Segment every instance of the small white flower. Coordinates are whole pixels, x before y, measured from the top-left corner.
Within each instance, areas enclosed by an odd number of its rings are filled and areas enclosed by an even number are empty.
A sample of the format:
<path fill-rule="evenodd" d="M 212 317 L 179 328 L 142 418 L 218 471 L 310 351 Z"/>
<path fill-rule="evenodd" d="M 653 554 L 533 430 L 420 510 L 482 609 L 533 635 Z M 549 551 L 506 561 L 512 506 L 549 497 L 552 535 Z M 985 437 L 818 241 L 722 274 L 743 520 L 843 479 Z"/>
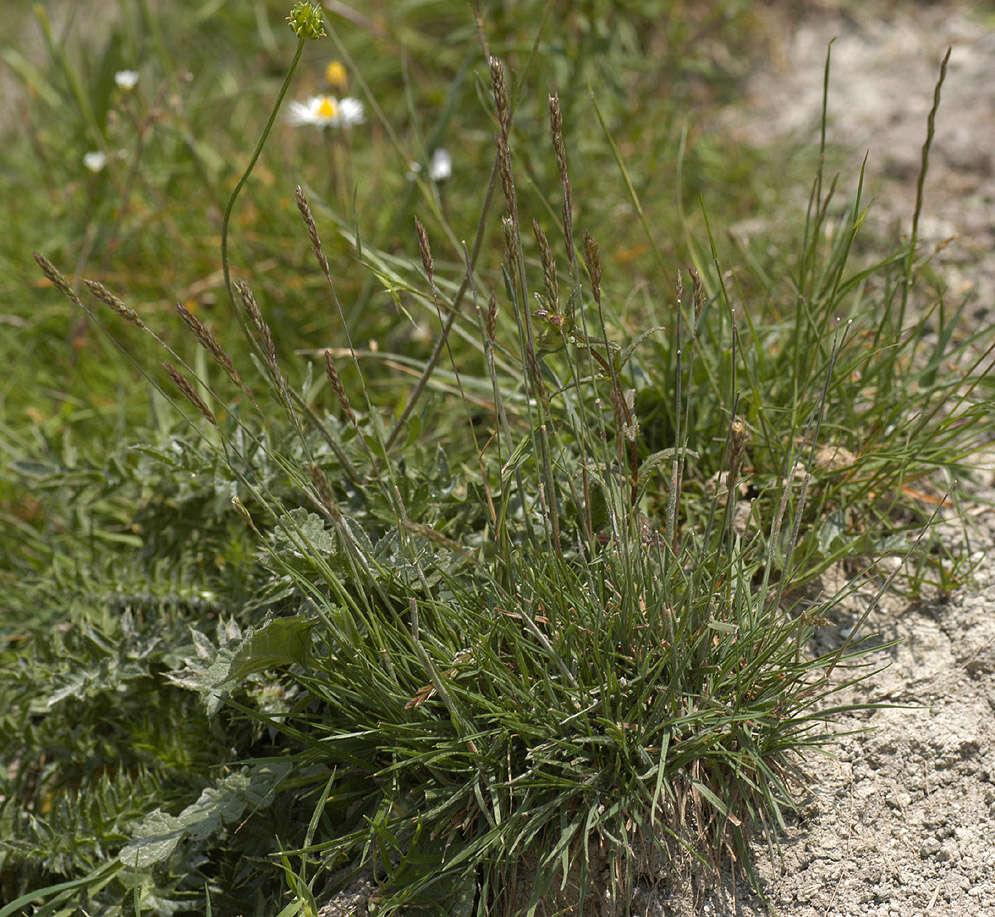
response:
<path fill-rule="evenodd" d="M 83 162 L 86 168 L 92 172 L 97 173 L 101 171 L 105 168 L 107 161 L 107 157 L 105 153 L 101 151 L 92 151 L 86 153 L 83 157 Z"/>
<path fill-rule="evenodd" d="M 342 98 L 339 104 L 340 112 L 340 119 L 342 126 L 347 127 L 364 123 L 365 117 L 363 105 L 361 101 L 350 97 Z"/>
<path fill-rule="evenodd" d="M 433 153 L 429 167 L 429 174 L 432 180 L 436 182 L 444 181 L 451 177 L 452 173 L 452 158 L 449 152 L 442 148 L 437 148 Z"/>
<path fill-rule="evenodd" d="M 428 173 L 430 178 L 436 182 L 446 181 L 452 174 L 452 157 L 445 149 L 439 148 L 434 151 L 430 161 Z M 409 162 L 406 177 L 409 181 L 414 181 L 423 169 L 421 163 L 415 162 Z"/>
<path fill-rule="evenodd" d="M 340 119 L 340 106 L 334 97 L 326 95 L 310 97 L 306 102 L 294 101 L 290 103 L 290 108 L 287 118 L 289 122 L 295 125 L 311 125 L 322 127 L 338 124 Z"/>
<path fill-rule="evenodd" d="M 311 125 L 319 127 L 326 127 L 330 126 L 348 128 L 364 122 L 365 118 L 362 101 L 348 97 L 339 100 L 329 95 L 312 96 L 304 102 L 294 101 L 290 103 L 287 120 L 294 125 Z"/>
<path fill-rule="evenodd" d="M 126 91 L 132 90 L 137 84 L 139 77 L 139 72 L 132 70 L 123 70 L 115 73 L 115 82 L 118 87 Z"/>

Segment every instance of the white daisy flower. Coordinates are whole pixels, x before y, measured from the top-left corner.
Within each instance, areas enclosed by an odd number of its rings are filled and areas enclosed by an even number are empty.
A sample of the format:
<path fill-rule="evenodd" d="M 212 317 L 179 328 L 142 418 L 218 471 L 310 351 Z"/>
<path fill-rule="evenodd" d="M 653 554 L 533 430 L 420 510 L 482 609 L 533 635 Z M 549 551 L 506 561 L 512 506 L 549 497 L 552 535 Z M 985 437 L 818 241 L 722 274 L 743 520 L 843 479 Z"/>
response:
<path fill-rule="evenodd" d="M 107 157 L 105 153 L 101 151 L 89 151 L 83 157 L 83 163 L 85 167 L 93 173 L 97 173 L 101 171 L 105 168 L 107 161 Z"/>
<path fill-rule="evenodd" d="M 451 177 L 452 173 L 452 158 L 449 152 L 442 148 L 437 148 L 433 153 L 429 167 L 429 174 L 432 180 L 436 182 L 444 181 Z"/>
<path fill-rule="evenodd" d="M 118 87 L 126 91 L 132 90 L 137 84 L 139 77 L 139 72 L 132 70 L 123 70 L 115 73 L 115 82 Z"/>
<path fill-rule="evenodd" d="M 340 106 L 334 97 L 327 95 L 313 96 L 304 102 L 291 101 L 287 120 L 294 125 L 310 125 L 321 127 L 338 124 L 340 119 Z"/>

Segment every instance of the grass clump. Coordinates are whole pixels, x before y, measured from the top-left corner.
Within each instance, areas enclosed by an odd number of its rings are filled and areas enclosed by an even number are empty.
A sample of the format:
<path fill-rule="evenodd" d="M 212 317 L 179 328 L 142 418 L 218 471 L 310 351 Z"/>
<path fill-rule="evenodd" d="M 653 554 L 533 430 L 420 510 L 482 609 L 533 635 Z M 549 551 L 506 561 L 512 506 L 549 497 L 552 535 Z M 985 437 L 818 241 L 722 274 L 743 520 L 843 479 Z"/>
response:
<path fill-rule="evenodd" d="M 224 287 L 246 339 L 236 348 L 185 305 L 179 311 L 187 342 L 178 344 L 99 282 L 76 287 L 43 255 L 44 276 L 97 325 L 134 330 L 156 349 L 135 361 L 152 384 L 158 421 L 139 448 L 71 455 L 66 442 L 13 471 L 54 495 L 38 515 L 61 535 L 54 549 L 38 536 L 17 557 L 32 574 L 18 616 L 30 633 L 5 641 L 3 760 L 0 872 L 11 908 L 264 913 L 286 892 L 284 913 L 314 913 L 336 893 L 362 885 L 379 913 L 624 913 L 638 880 L 697 863 L 751 869 L 751 836 L 776 833 L 806 785 L 805 753 L 831 742 L 839 690 L 872 672 L 875 643 L 859 631 L 822 656 L 810 652 L 810 639 L 844 596 L 799 600 L 800 588 L 833 564 L 899 556 L 912 588 L 941 568 L 921 531 L 935 513 L 927 477 L 937 469 L 953 474 L 982 438 L 985 405 L 976 394 L 984 357 L 963 362 L 981 336 L 956 337 L 957 313 L 932 313 L 940 332 L 924 345 L 928 316 L 905 323 L 915 241 L 874 263 L 851 266 L 863 204 L 837 210 L 819 172 L 795 261 L 777 272 L 746 255 L 739 287 L 724 272 L 709 231 L 681 269 L 645 226 L 662 284 L 628 310 L 626 280 L 580 225 L 570 126 L 556 94 L 547 98 L 550 140 L 539 159 L 519 150 L 506 66 L 491 54 L 478 75 L 493 99 L 494 163 L 469 245 L 436 208 L 400 252 L 363 240 L 334 197 L 296 188 L 299 234 L 319 265 L 308 284 L 345 339 L 343 348 L 321 347 L 317 370 L 284 357 L 271 312 L 279 297 L 238 275 L 223 252 Z M 403 355 L 361 345 L 352 297 L 366 308 L 379 286 L 432 337 Z M 374 281 L 342 280 L 329 248 L 348 245 Z M 37 608 L 70 611 L 66 636 L 29 623 Z M 627 164 L 617 157 L 632 213 L 647 215 Z M 541 207 L 521 193 L 523 163 L 536 171 Z M 221 229 L 238 223 L 233 193 Z M 542 174 L 555 175 L 556 195 L 541 192 Z M 87 498 L 80 527 L 68 505 Z M 939 369 L 960 359 L 961 370 L 947 381 Z M 890 586 L 871 561 L 863 575 Z"/>

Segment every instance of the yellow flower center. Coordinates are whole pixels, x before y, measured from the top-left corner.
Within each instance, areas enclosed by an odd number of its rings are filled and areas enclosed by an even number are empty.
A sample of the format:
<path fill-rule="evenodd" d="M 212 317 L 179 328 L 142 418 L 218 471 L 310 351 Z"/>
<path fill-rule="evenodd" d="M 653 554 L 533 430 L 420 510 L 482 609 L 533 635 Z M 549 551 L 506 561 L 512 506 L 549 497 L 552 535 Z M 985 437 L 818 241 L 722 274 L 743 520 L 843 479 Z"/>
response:
<path fill-rule="evenodd" d="M 335 102 L 329 97 L 325 96 L 322 99 L 317 109 L 317 114 L 323 118 L 330 119 L 335 117 L 337 113 L 337 108 Z"/>

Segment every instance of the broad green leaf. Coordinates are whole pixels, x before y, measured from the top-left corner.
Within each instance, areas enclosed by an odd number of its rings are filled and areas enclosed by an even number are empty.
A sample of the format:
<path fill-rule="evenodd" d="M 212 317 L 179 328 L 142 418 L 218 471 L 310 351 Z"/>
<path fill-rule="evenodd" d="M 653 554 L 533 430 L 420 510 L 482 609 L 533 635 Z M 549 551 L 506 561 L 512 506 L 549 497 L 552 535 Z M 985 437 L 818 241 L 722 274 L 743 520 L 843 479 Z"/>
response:
<path fill-rule="evenodd" d="M 127 844 L 118 855 L 120 862 L 129 867 L 143 869 L 168 858 L 186 834 L 186 829 L 180 819 L 163 812 L 157 808 L 145 818 L 138 829 L 138 836 Z"/>
<path fill-rule="evenodd" d="M 307 666 L 310 656 L 310 637 L 313 621 L 301 617 L 274 618 L 250 634 L 233 659 L 225 681 L 242 679 L 250 674 L 278 666 L 295 663 Z"/>

